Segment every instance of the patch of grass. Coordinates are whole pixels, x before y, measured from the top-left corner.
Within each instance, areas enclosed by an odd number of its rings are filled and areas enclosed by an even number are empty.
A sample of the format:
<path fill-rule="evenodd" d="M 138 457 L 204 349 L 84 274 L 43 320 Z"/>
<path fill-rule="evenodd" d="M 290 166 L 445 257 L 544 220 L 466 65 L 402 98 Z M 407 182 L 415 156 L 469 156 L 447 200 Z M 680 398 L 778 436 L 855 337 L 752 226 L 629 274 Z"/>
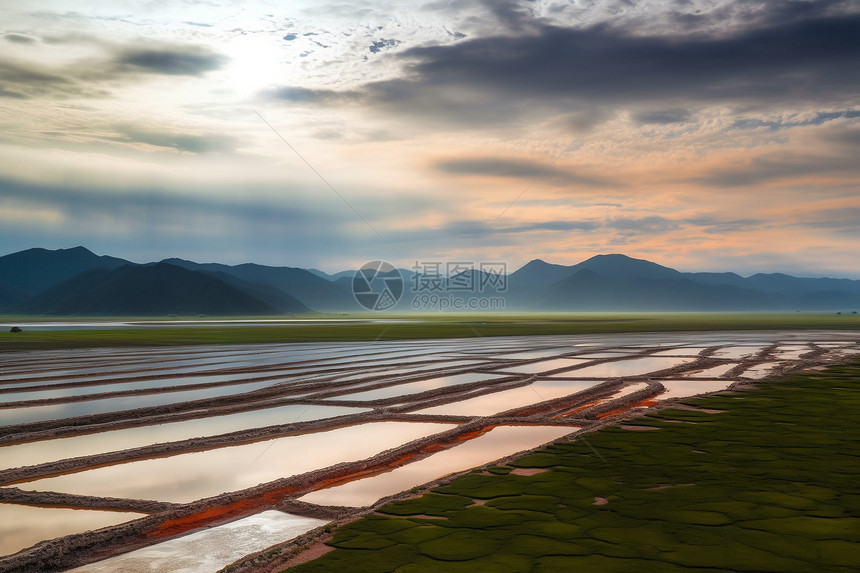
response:
<path fill-rule="evenodd" d="M 352 558 L 366 567 L 388 567 L 387 571 L 518 571 L 683 572 L 687 571 L 844 572 L 860 570 L 860 449 L 855 412 L 860 411 L 860 364 L 764 384 L 756 390 L 733 395 L 698 398 L 689 403 L 726 411 L 718 415 L 695 411 L 667 410 L 650 414 L 640 422 L 658 427 L 660 431 L 636 433 L 609 428 L 588 435 L 589 447 L 581 441 L 560 443 L 510 463 L 513 467 L 550 469 L 530 477 L 501 472 L 472 472 L 420 498 L 389 505 L 382 511 L 406 515 L 443 513 L 448 519 L 408 529 L 386 525 L 388 521 L 403 523 L 404 517 L 377 517 L 358 521 L 360 536 L 351 525 L 336 533 L 333 544 L 339 548 L 317 560 L 294 568 L 301 572 L 338 571 Z M 488 500 L 484 506 L 463 505 L 472 498 Z M 593 505 L 596 495 L 610 500 L 606 505 Z"/>
<path fill-rule="evenodd" d="M 0 350 L 15 350 L 135 346 L 352 341 L 505 336 L 648 332 L 742 330 L 823 329 L 860 330 L 860 315 L 837 315 L 826 313 L 578 313 L 545 315 L 537 313 L 488 314 L 422 314 L 400 315 L 375 314 L 339 315 L 314 315 L 306 317 L 246 317 L 248 322 L 272 319 L 284 320 L 284 324 L 227 325 L 210 316 L 211 324 L 199 323 L 192 326 L 165 325 L 152 318 L 94 317 L 63 317 L 63 321 L 80 322 L 117 321 L 134 322 L 134 328 L 43 331 L 26 329 L 20 333 L 0 332 Z M 57 318 L 14 316 L 5 316 L 0 319 L 10 325 L 52 320 Z M 305 322 L 295 318 L 311 318 L 318 322 Z M 381 318 L 387 319 L 385 323 L 374 322 Z M 237 316 L 224 319 L 235 321 Z"/>

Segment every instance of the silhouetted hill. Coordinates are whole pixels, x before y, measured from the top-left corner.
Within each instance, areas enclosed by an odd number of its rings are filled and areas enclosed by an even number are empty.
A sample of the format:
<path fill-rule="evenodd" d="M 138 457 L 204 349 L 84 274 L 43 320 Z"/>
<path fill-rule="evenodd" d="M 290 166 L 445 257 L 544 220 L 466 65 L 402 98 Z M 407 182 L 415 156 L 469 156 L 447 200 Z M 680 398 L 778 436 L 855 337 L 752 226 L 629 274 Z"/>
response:
<path fill-rule="evenodd" d="M 208 274 L 248 294 L 273 307 L 281 313 L 288 314 L 298 314 L 311 312 L 311 310 L 295 298 L 279 289 L 268 285 L 248 282 L 223 272 L 213 272 Z"/>
<path fill-rule="evenodd" d="M 273 287 L 296 299 L 306 306 L 316 311 L 334 311 L 361 310 L 352 295 L 350 288 L 338 283 L 327 280 L 304 269 L 289 267 L 273 267 L 249 263 L 232 266 L 214 263 L 202 264 L 180 259 L 167 259 L 163 262 L 180 266 L 188 269 L 211 273 L 220 272 L 248 282 Z"/>
<path fill-rule="evenodd" d="M 0 280 L 0 312 L 7 312 L 24 302 L 29 297 L 29 293 L 25 290 L 15 285 L 9 283 L 3 280 Z"/>
<path fill-rule="evenodd" d="M 685 273 L 644 260 L 615 254 L 597 256 L 567 268 L 571 275 L 525 297 L 521 292 L 514 292 L 514 302 L 526 301 L 524 307 L 546 310 L 634 310 L 677 311 L 714 310 L 827 310 L 860 306 L 860 282 L 846 279 L 812 278 L 800 278 L 782 274 L 759 274 L 744 278 L 734 273 Z M 546 268 L 538 265 L 536 277 L 546 277 Z M 560 273 L 562 268 L 553 268 L 552 273 Z"/>
<path fill-rule="evenodd" d="M 29 301 L 18 310 L 25 314 L 66 315 L 137 315 L 141 316 L 184 315 L 252 315 L 277 314 L 275 308 L 236 288 L 206 274 L 163 263 L 146 265 L 126 265 L 113 270 L 95 269 L 86 271 L 55 285 Z"/>
<path fill-rule="evenodd" d="M 684 311 L 747 310 L 769 308 L 772 301 L 763 293 L 731 286 L 702 284 L 683 277 L 679 279 L 653 278 L 615 274 L 615 279 L 607 278 L 588 268 L 577 271 L 571 276 L 550 286 L 537 301 L 536 307 L 545 310 L 592 311 Z"/>
<path fill-rule="evenodd" d="M 0 257 L 0 312 L 42 314 L 108 314 L 115 315 L 196 314 L 221 315 L 299 313 L 311 311 L 338 312 L 364 311 L 352 295 L 354 270 L 331 274 L 291 267 L 273 267 L 249 263 L 232 266 L 214 263 L 202 264 L 180 259 L 167 259 L 158 264 L 136 265 L 114 257 L 96 255 L 82 247 L 58 250 L 32 249 Z M 746 278 L 734 273 L 682 272 L 655 263 L 620 254 L 597 255 L 572 266 L 558 265 L 535 259 L 507 276 L 507 292 L 497 292 L 498 281 L 475 270 L 450 277 L 441 276 L 441 288 L 434 292 L 414 288 L 430 277 L 399 268 L 403 281 L 403 296 L 393 310 L 503 310 L 492 304 L 465 306 L 412 305 L 421 294 L 469 303 L 493 302 L 479 299 L 503 297 L 506 310 L 575 311 L 838 310 L 860 310 L 860 280 L 796 277 L 780 273 L 756 274 Z"/>
<path fill-rule="evenodd" d="M 59 282 L 86 270 L 95 269 L 111 269 L 132 263 L 125 260 L 107 256 L 97 256 L 85 248 L 80 246 L 69 249 L 49 250 L 39 248 L 34 248 L 0 257 L 0 280 L 14 286 L 31 295 L 38 293 Z"/>
<path fill-rule="evenodd" d="M 645 260 L 632 258 L 622 254 L 611 254 L 607 255 L 597 255 L 570 267 L 571 271 L 589 270 L 606 279 L 621 281 L 627 281 L 633 279 L 679 280 L 683 278 L 683 274 L 676 270 Z"/>
<path fill-rule="evenodd" d="M 509 274 L 508 279 L 508 287 L 526 290 L 524 289 L 544 288 L 554 283 L 564 279 L 572 275 L 574 271 L 572 266 L 566 266 L 548 263 L 540 259 L 534 259 L 519 269 Z"/>

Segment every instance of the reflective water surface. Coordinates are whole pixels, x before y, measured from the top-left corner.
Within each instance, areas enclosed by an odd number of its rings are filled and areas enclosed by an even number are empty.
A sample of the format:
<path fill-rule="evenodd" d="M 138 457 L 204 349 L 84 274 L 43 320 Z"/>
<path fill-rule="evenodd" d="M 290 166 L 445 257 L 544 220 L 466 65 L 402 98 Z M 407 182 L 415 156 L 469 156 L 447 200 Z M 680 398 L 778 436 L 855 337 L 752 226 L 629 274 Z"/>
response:
<path fill-rule="evenodd" d="M 156 443 L 162 443 L 227 433 L 236 431 L 326 418 L 368 411 L 367 408 L 307 405 L 291 405 L 280 407 L 232 414 L 221 416 L 110 431 L 93 434 L 0 447 L 0 458 L 3 466 L 9 468 L 48 462 L 50 461 L 134 448 Z"/>
<path fill-rule="evenodd" d="M 366 506 L 372 504 L 379 499 L 411 488 L 445 475 L 488 463 L 516 452 L 531 449 L 577 430 L 577 428 L 550 426 L 503 426 L 494 428 L 488 433 L 421 460 L 380 475 L 317 491 L 304 496 L 299 500 L 324 505 Z"/>
<path fill-rule="evenodd" d="M 88 495 L 163 501 L 182 503 L 254 486 L 259 484 L 347 461 L 362 459 L 409 441 L 448 429 L 452 425 L 429 423 L 377 422 L 312 434 L 286 437 L 257 443 L 184 454 L 94 469 L 78 473 L 31 481 L 18 486 L 27 489 Z"/>
<path fill-rule="evenodd" d="M 260 551 L 275 544 L 287 541 L 315 528 L 326 524 L 325 520 L 297 516 L 273 510 L 269 510 L 234 522 L 202 531 L 71 570 L 78 573 L 213 573 L 246 555 Z"/>
<path fill-rule="evenodd" d="M 97 511 L 70 509 L 41 508 L 13 504 L 0 503 L 0 555 L 8 555 L 47 539 L 89 531 L 134 520 L 143 517 L 143 514 L 127 512 Z"/>

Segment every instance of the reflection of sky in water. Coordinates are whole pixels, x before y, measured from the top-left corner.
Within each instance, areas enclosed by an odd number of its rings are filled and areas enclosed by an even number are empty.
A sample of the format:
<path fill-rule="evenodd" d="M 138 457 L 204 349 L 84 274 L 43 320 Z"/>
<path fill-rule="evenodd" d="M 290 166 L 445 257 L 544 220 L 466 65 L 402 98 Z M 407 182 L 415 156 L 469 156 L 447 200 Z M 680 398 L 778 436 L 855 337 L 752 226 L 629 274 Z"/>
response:
<path fill-rule="evenodd" d="M 642 375 L 652 372 L 669 368 L 692 361 L 692 358 L 645 357 L 606 363 L 590 366 L 572 371 L 571 374 L 580 377 L 603 377 L 610 378 L 614 377 Z"/>
<path fill-rule="evenodd" d="M 471 416 L 487 416 L 492 415 L 515 408 L 566 396 L 596 385 L 599 381 L 563 380 L 539 380 L 529 385 L 475 397 L 460 401 L 419 410 L 415 410 L 410 413 Z"/>
<path fill-rule="evenodd" d="M 462 374 L 428 379 L 416 382 L 411 382 L 388 387 L 332 397 L 328 400 L 373 400 L 408 395 L 460 384 L 477 382 L 502 378 L 502 375 L 497 375 L 477 373 L 466 373 Z"/>
<path fill-rule="evenodd" d="M 609 350 L 605 351 L 576 355 L 576 358 L 589 359 L 611 358 L 615 358 L 632 354 L 639 352 L 638 350 L 620 351 L 614 351 Z"/>
<path fill-rule="evenodd" d="M 494 428 L 488 433 L 426 458 L 386 473 L 311 493 L 302 497 L 301 501 L 325 505 L 363 506 L 370 505 L 383 497 L 403 491 L 445 475 L 488 463 L 524 450 L 533 448 L 578 430 L 578 428 L 551 426 L 503 426 Z"/>
<path fill-rule="evenodd" d="M 0 447 L 0 467 L 9 468 L 46 462 L 62 459 L 133 448 L 158 443 L 162 443 L 226 433 L 245 429 L 313 420 L 368 411 L 368 408 L 359 408 L 336 406 L 291 405 L 274 408 L 185 421 L 102 432 L 94 434 Z"/>
<path fill-rule="evenodd" d="M 708 347 L 677 347 L 679 348 L 668 349 L 655 352 L 650 355 L 653 356 L 689 356 L 691 357 L 696 356 Z"/>
<path fill-rule="evenodd" d="M 666 388 L 666 392 L 654 398 L 658 400 L 663 400 L 671 398 L 678 398 L 691 396 L 725 389 L 734 382 L 731 380 L 661 380 L 660 382 Z"/>
<path fill-rule="evenodd" d="M 761 345 L 757 345 L 755 346 L 736 346 L 723 348 L 716 351 L 712 356 L 721 358 L 738 359 L 751 356 L 761 351 L 765 347 Z"/>
<path fill-rule="evenodd" d="M 757 365 L 743 371 L 740 375 L 741 378 L 756 379 L 769 375 L 773 369 L 780 365 L 774 361 Z"/>
<path fill-rule="evenodd" d="M 5 425 L 18 424 L 117 411 L 146 407 L 166 405 L 187 401 L 233 395 L 271 386 L 272 380 L 246 384 L 225 386 L 207 389 L 191 390 L 148 395 L 107 398 L 59 405 L 25 407 L 9 410 L 0 410 L 0 424 Z"/>
<path fill-rule="evenodd" d="M 287 541 L 325 524 L 325 520 L 297 516 L 273 510 L 269 510 L 256 515 L 131 552 L 91 564 L 70 570 L 75 573 L 169 573 L 210 572 L 217 571 L 245 556 L 265 549 L 273 545 Z"/>
<path fill-rule="evenodd" d="M 163 388 L 182 385 L 211 383 L 231 381 L 238 385 L 244 384 L 242 378 L 235 375 L 214 375 L 212 376 L 191 376 L 187 377 L 106 384 L 84 387 L 60 388 L 48 390 L 36 390 L 25 392 L 0 393 L 0 402 L 7 402 L 93 394 L 141 389 Z M 239 392 L 251 386 L 236 386 L 234 392 Z M 271 385 L 279 382 L 279 380 L 269 380 L 266 384 Z"/>
<path fill-rule="evenodd" d="M 43 540 L 92 530 L 122 523 L 143 517 L 143 514 L 134 513 L 29 507 L 21 505 L 0 503 L 0 555 L 8 555 L 29 547 Z"/>
<path fill-rule="evenodd" d="M 255 486 L 259 484 L 347 461 L 359 460 L 418 438 L 450 429 L 451 424 L 389 422 L 378 422 L 312 434 L 281 438 L 256 443 L 135 462 L 27 482 L 24 488 L 37 490 L 112 497 L 146 499 L 181 503 Z"/>
<path fill-rule="evenodd" d="M 562 368 L 566 368 L 576 366 L 587 361 L 573 358 L 556 358 L 558 359 L 546 360 L 527 364 L 507 366 L 501 367 L 500 370 L 507 372 L 530 374 L 542 373 Z"/>
<path fill-rule="evenodd" d="M 549 358 L 557 356 L 564 353 L 572 352 L 577 349 L 573 347 L 568 346 L 564 347 L 557 347 L 546 349 L 518 352 L 499 353 L 499 358 L 510 359 L 518 359 Z"/>
<path fill-rule="evenodd" d="M 724 364 L 705 369 L 693 371 L 682 374 L 686 377 L 695 378 L 712 378 L 722 376 L 724 375 L 738 364 L 734 363 L 727 363 L 729 364 Z"/>
<path fill-rule="evenodd" d="M 777 359 L 790 360 L 795 360 L 800 358 L 800 355 L 808 353 L 813 350 L 807 346 L 782 346 L 773 354 Z"/>

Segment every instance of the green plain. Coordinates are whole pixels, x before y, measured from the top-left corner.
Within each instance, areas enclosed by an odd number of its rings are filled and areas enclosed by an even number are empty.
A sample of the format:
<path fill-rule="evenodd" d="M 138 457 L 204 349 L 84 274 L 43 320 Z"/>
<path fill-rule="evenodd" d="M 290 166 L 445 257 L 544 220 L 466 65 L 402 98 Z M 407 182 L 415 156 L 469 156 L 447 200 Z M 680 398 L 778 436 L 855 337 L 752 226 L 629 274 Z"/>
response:
<path fill-rule="evenodd" d="M 310 315 L 306 317 L 266 317 L 271 319 L 294 320 L 287 324 L 224 325 L 212 316 L 205 319 L 212 324 L 196 324 L 192 326 L 160 325 L 151 318 L 143 319 L 79 317 L 75 319 L 63 317 L 62 321 L 137 321 L 141 327 L 117 329 L 97 329 L 38 331 L 25 328 L 21 333 L 0 332 L 0 351 L 7 350 L 218 344 L 353 341 L 426 339 L 495 336 L 584 334 L 689 331 L 822 329 L 835 330 L 860 330 L 860 315 L 826 313 L 652 313 L 506 314 L 429 314 L 393 315 L 377 313 L 360 315 Z M 47 322 L 58 318 L 7 316 L 0 318 L 0 322 L 11 327 L 18 323 Z M 262 317 L 248 317 L 248 322 L 261 321 Z M 236 321 L 236 316 L 225 319 Z"/>
<path fill-rule="evenodd" d="M 369 572 L 458 571 L 694 572 L 721 571 L 791 572 L 860 570 L 860 437 L 860 363 L 760 384 L 755 390 L 691 399 L 684 403 L 723 411 L 718 413 L 673 409 L 652 412 L 629 423 L 657 427 L 659 431 L 638 432 L 611 427 L 587 435 L 588 445 L 581 440 L 554 444 L 509 464 L 507 468 L 538 468 L 550 470 L 530 476 L 518 475 L 492 465 L 493 472 L 477 469 L 420 497 L 388 504 L 373 515 L 339 528 L 330 544 L 337 549 L 318 559 L 289 570 L 297 573 L 347 571 Z M 595 497 L 609 500 L 605 505 L 595 505 Z"/>

